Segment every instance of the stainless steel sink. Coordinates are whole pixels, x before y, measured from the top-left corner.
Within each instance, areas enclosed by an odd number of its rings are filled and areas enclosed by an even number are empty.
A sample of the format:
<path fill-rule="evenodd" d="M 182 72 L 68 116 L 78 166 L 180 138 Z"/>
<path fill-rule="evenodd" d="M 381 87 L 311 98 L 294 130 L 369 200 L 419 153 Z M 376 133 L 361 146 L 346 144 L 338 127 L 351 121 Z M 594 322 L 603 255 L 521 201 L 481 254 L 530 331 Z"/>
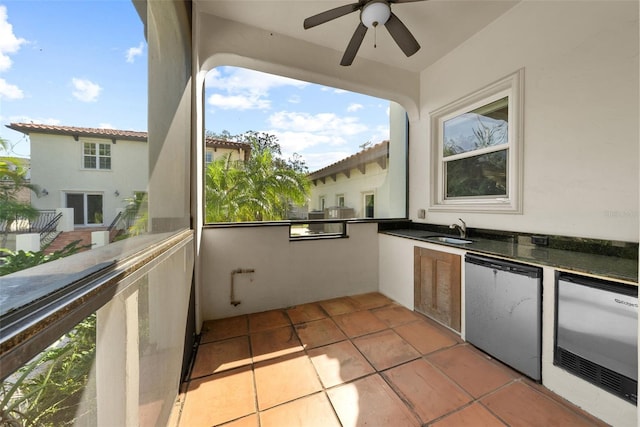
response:
<path fill-rule="evenodd" d="M 452 244 L 468 244 L 474 242 L 471 240 L 461 238 L 446 236 L 425 236 L 426 240 Z"/>

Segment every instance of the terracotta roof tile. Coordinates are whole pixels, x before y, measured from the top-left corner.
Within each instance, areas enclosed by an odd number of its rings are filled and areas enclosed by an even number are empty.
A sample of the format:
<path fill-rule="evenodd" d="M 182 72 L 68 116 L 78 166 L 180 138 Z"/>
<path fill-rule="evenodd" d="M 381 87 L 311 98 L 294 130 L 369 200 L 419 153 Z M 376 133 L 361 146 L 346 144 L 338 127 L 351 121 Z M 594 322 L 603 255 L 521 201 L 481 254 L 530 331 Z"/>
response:
<path fill-rule="evenodd" d="M 225 148 L 242 149 L 246 151 L 251 150 L 251 145 L 247 143 L 237 142 L 222 139 L 207 137 L 205 141 L 207 146 L 218 148 Z"/>
<path fill-rule="evenodd" d="M 69 126 L 62 126 L 32 123 L 11 123 L 5 127 L 27 134 L 32 133 L 37 133 L 63 135 L 91 137 L 104 137 L 114 139 L 142 141 L 147 141 L 147 132 L 111 129 L 95 128 L 89 128 Z"/>
<path fill-rule="evenodd" d="M 347 171 L 352 168 L 358 167 L 369 162 L 376 161 L 380 159 L 386 159 L 388 156 L 388 149 L 389 141 L 386 140 L 372 146 L 330 165 L 308 174 L 308 177 L 313 180 L 322 178 L 328 176 L 334 175 L 340 172 Z"/>

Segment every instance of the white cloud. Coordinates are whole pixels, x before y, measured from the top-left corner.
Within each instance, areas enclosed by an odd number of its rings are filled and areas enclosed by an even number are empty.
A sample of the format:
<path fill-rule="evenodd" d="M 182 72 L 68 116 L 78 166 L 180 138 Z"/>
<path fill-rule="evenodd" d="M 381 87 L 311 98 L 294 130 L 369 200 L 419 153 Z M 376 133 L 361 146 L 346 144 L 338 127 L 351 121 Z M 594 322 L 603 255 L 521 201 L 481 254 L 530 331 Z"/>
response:
<path fill-rule="evenodd" d="M 279 130 L 286 131 L 286 130 L 312 132 L 322 135 L 331 136 L 336 138 L 346 136 L 352 136 L 366 131 L 368 127 L 360 122 L 356 117 L 343 117 L 333 113 L 326 113 L 312 114 L 301 112 L 292 112 L 282 111 L 274 114 L 269 117 L 268 121 L 272 127 Z"/>
<path fill-rule="evenodd" d="M 60 119 L 48 118 L 36 118 L 28 116 L 22 115 L 14 115 L 9 117 L 9 123 L 32 123 L 52 125 L 60 125 L 61 123 Z"/>
<path fill-rule="evenodd" d="M 325 151 L 327 152 L 305 154 L 304 157 L 307 166 L 310 172 L 314 172 L 327 166 L 337 162 L 346 158 L 354 153 L 343 151 Z"/>
<path fill-rule="evenodd" d="M 298 131 L 300 132 L 290 131 L 284 131 L 274 129 L 266 131 L 267 133 L 276 136 L 283 152 L 285 156 L 290 155 L 295 152 L 300 153 L 315 146 L 341 145 L 347 141 L 343 138 L 335 138 L 329 135 L 321 135 L 317 133 Z"/>
<path fill-rule="evenodd" d="M 321 91 L 328 92 L 330 91 L 334 93 L 335 94 L 341 95 L 342 94 L 348 93 L 348 91 L 343 89 L 334 88 L 325 86 L 321 88 Z"/>
<path fill-rule="evenodd" d="M 270 109 L 269 91 L 275 88 L 290 86 L 301 88 L 309 84 L 308 83 L 280 76 L 244 69 L 222 67 L 209 71 L 205 80 L 205 85 L 209 93 L 214 92 L 208 99 L 209 104 L 218 108 L 243 110 L 252 109 Z M 295 97 L 291 98 L 295 101 Z"/>
<path fill-rule="evenodd" d="M 300 104 L 302 100 L 300 96 L 295 94 L 291 96 L 290 96 L 288 100 L 289 103 L 294 104 Z"/>
<path fill-rule="evenodd" d="M 100 123 L 98 126 L 99 129 L 116 129 L 112 124 L 108 123 Z"/>
<path fill-rule="evenodd" d="M 18 86 L 7 83 L 4 79 L 0 78 L 0 99 L 6 99 L 10 100 L 21 99 L 25 96 L 22 91 Z"/>
<path fill-rule="evenodd" d="M 241 92 L 245 91 L 265 93 L 273 88 L 285 86 L 304 87 L 309 83 L 289 78 L 241 68 L 232 68 L 222 67 L 222 69 L 217 68 L 209 71 L 204 82 L 206 87 L 221 89 L 231 92 Z"/>
<path fill-rule="evenodd" d="M 268 122 L 272 129 L 265 131 L 277 137 L 285 157 L 290 156 L 294 153 L 302 154 L 311 172 L 353 154 L 357 151 L 348 148 L 344 151 L 328 151 L 326 147 L 345 147 L 352 143 L 354 139 L 366 141 L 365 134 L 373 130 L 354 117 L 345 117 L 332 113 L 325 113 L 313 114 L 302 112 L 293 112 L 282 111 L 270 115 Z M 321 147 L 321 153 L 316 155 L 313 151 Z"/>
<path fill-rule="evenodd" d="M 365 107 L 361 104 L 357 103 L 352 103 L 347 107 L 347 111 L 350 112 L 355 112 Z"/>
<path fill-rule="evenodd" d="M 231 109 L 236 110 L 242 110 L 257 109 L 262 110 L 270 108 L 270 101 L 255 95 L 229 95 L 227 96 L 215 93 L 208 98 L 208 104 L 218 108 L 227 110 Z"/>
<path fill-rule="evenodd" d="M 0 5 L 0 71 L 7 71 L 11 66 L 12 62 L 8 55 L 9 54 L 16 53 L 20 48 L 22 44 L 26 43 L 25 39 L 16 37 L 13 31 L 13 26 L 8 21 L 7 7 L 3 5 Z"/>
<path fill-rule="evenodd" d="M 144 43 L 142 42 L 137 46 L 139 47 L 132 47 L 127 50 L 126 55 L 126 62 L 131 63 L 135 62 L 134 61 L 136 56 L 138 56 L 142 55 L 144 47 Z"/>
<path fill-rule="evenodd" d="M 83 102 L 93 102 L 97 101 L 97 99 L 102 89 L 99 85 L 90 81 L 86 79 L 72 78 L 72 83 L 74 90 L 72 93 L 75 98 Z"/>

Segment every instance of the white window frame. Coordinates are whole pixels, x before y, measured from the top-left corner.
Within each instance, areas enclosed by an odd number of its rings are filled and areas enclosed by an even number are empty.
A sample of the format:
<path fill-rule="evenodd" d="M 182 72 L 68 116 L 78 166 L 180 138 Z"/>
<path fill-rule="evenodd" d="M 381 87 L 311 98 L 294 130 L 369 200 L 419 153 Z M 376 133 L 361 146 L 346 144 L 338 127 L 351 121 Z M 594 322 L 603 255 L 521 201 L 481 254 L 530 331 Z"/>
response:
<path fill-rule="evenodd" d="M 214 155 L 213 150 L 207 150 L 209 149 L 205 150 L 205 166 L 206 166 L 213 162 L 214 158 Z"/>
<path fill-rule="evenodd" d="M 87 170 L 92 170 L 111 171 L 113 167 L 113 153 L 110 142 L 98 141 L 88 141 L 84 140 L 86 141 L 82 141 L 81 148 L 81 154 L 82 152 L 81 161 L 82 169 Z M 85 145 L 89 144 L 95 146 L 96 153 L 94 156 L 85 154 Z M 94 157 L 96 162 L 96 167 L 94 168 L 86 166 L 85 161 L 85 157 Z M 100 168 L 100 158 L 110 158 L 110 163 L 109 161 L 110 167 L 108 168 Z M 105 145 L 109 147 L 109 156 L 100 156 L 100 145 Z"/>
<path fill-rule="evenodd" d="M 345 207 L 346 205 L 345 206 L 346 201 L 345 196 L 344 194 L 340 194 L 336 195 L 336 206 L 341 207 Z"/>
<path fill-rule="evenodd" d="M 368 219 L 375 218 L 376 210 L 376 201 L 375 203 L 376 198 L 375 191 L 365 191 L 367 192 L 362 192 L 362 207 L 363 209 L 362 214 L 362 218 Z M 372 196 L 374 201 L 373 205 L 374 213 L 373 211 L 373 216 L 367 216 L 367 198 L 368 196 Z"/>
<path fill-rule="evenodd" d="M 431 113 L 431 145 L 432 149 L 431 162 L 432 179 L 430 211 L 481 212 L 522 213 L 523 129 L 523 87 L 524 69 L 520 70 L 476 92 L 451 103 Z M 456 198 L 446 198 L 446 184 L 445 169 L 443 157 L 443 139 L 444 123 L 448 120 L 476 109 L 505 97 L 508 96 L 508 115 L 507 172 L 507 197 L 495 197 L 487 196 Z"/>
<path fill-rule="evenodd" d="M 64 206 L 68 208 L 68 204 L 67 195 L 81 195 L 83 199 L 82 213 L 83 219 L 83 223 L 77 223 L 77 225 L 74 220 L 74 226 L 83 227 L 92 227 L 101 226 L 105 224 L 104 220 L 105 210 L 104 206 L 105 200 L 105 196 L 103 192 L 89 191 L 64 191 Z M 89 222 L 89 196 L 100 196 L 102 208 L 100 214 L 102 217 L 102 221 L 98 223 L 99 222 Z"/>

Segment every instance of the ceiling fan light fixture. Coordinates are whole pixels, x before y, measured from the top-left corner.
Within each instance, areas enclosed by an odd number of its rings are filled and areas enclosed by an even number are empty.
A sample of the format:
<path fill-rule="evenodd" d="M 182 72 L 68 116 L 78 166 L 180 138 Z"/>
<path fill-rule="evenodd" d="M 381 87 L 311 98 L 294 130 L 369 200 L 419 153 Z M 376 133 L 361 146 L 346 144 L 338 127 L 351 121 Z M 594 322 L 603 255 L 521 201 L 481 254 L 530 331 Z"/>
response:
<path fill-rule="evenodd" d="M 383 25 L 387 22 L 391 15 L 391 11 L 389 5 L 384 1 L 373 1 L 365 5 L 361 12 L 361 20 L 362 24 L 369 28 L 373 28 L 379 25 Z"/>

